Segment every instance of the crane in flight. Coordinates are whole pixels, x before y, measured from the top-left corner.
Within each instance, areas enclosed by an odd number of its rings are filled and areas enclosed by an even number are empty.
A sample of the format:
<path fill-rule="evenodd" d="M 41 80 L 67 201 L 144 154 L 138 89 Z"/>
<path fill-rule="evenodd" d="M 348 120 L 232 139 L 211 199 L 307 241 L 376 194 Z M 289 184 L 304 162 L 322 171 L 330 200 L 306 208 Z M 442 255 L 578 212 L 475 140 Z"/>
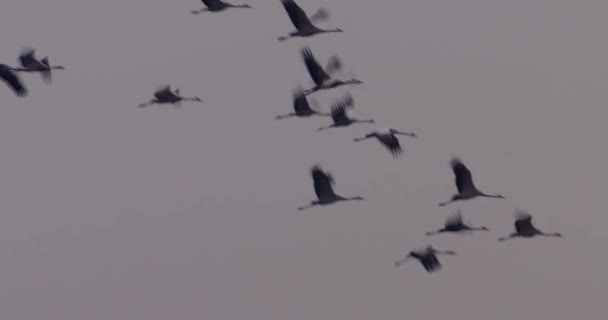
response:
<path fill-rule="evenodd" d="M 355 123 L 375 123 L 374 119 L 370 119 L 362 120 L 352 117 L 352 111 L 354 108 L 354 101 L 352 97 L 348 92 L 342 98 L 334 102 L 331 108 L 331 115 L 333 123 L 330 125 L 323 127 L 321 127 L 317 130 L 320 131 L 332 128 L 342 127 L 346 127 L 351 125 Z"/>
<path fill-rule="evenodd" d="M 301 55 L 310 76 L 314 83 L 313 87 L 305 92 L 306 96 L 320 90 L 332 89 L 337 87 L 352 84 L 360 84 L 364 82 L 354 78 L 348 80 L 333 78 L 330 75 L 334 74 L 342 69 L 342 63 L 337 55 L 332 56 L 329 60 L 325 70 L 321 67 L 308 47 L 303 47 L 301 50 Z"/>
<path fill-rule="evenodd" d="M 191 13 L 194 14 L 199 14 L 203 12 L 219 12 L 229 8 L 252 8 L 250 5 L 246 4 L 234 5 L 230 3 L 221 1 L 222 0 L 201 0 L 202 2 L 206 7 L 199 10 L 192 10 Z"/>
<path fill-rule="evenodd" d="M 516 209 L 515 214 L 515 223 L 514 221 L 515 232 L 514 232 L 507 236 L 498 238 L 499 243 L 500 242 L 518 237 L 529 238 L 537 236 L 554 237 L 563 237 L 562 233 L 556 232 L 550 233 L 546 233 L 542 231 L 535 227 L 532 221 L 532 216 L 528 213 L 520 209 Z"/>
<path fill-rule="evenodd" d="M 156 90 L 154 94 L 154 98 L 148 102 L 140 104 L 139 105 L 140 108 L 146 107 L 153 104 L 172 104 L 176 108 L 181 107 L 181 101 L 197 101 L 203 103 L 201 99 L 197 97 L 184 97 L 180 95 L 180 90 L 178 89 L 172 92 L 170 85 L 162 85 Z"/>
<path fill-rule="evenodd" d="M 445 232 L 454 233 L 467 232 L 479 230 L 490 230 L 484 226 L 476 227 L 465 224 L 462 217 L 462 213 L 459 208 L 455 213 L 451 215 L 445 220 L 444 227 L 435 231 L 426 233 L 427 236 L 430 236 L 442 233 L 447 233 Z"/>
<path fill-rule="evenodd" d="M 331 29 L 321 29 L 314 25 L 311 21 L 318 21 L 327 20 L 329 17 L 329 11 L 324 8 L 319 8 L 314 14 L 309 17 L 294 0 L 280 0 L 289 17 L 293 25 L 297 30 L 288 34 L 288 35 L 279 37 L 278 40 L 283 41 L 295 37 L 308 37 L 323 33 L 338 32 L 343 32 L 343 30 L 339 28 Z"/>
<path fill-rule="evenodd" d="M 332 116 L 328 113 L 326 113 L 313 109 L 309 103 L 303 90 L 301 87 L 297 87 L 293 92 L 293 101 L 292 105 L 295 112 L 279 115 L 274 118 L 278 120 L 291 117 L 295 117 L 306 118 L 314 115 L 319 116 Z"/>
<path fill-rule="evenodd" d="M 478 197 L 500 198 L 504 199 L 505 197 L 499 194 L 491 195 L 493 194 L 486 194 L 477 189 L 474 183 L 470 170 L 465 166 L 461 160 L 457 158 L 453 158 L 451 161 L 451 165 L 453 172 L 455 176 L 455 182 L 458 192 L 452 196 L 451 200 L 437 204 L 440 206 L 444 206 L 451 203 L 458 201 L 466 200 Z"/>
<path fill-rule="evenodd" d="M 335 193 L 333 189 L 334 180 L 332 175 L 328 172 L 324 172 L 319 165 L 316 165 L 311 168 L 311 174 L 313 181 L 314 190 L 318 200 L 312 201 L 309 205 L 297 208 L 299 210 L 303 210 L 319 205 L 329 205 L 338 202 L 342 201 L 361 200 L 365 200 L 364 198 L 359 196 L 351 197 L 344 197 Z"/>
<path fill-rule="evenodd" d="M 404 132 L 400 131 L 390 128 L 386 128 L 382 129 L 379 129 L 367 134 L 362 137 L 353 139 L 354 142 L 363 141 L 371 138 L 375 138 L 396 158 L 400 156 L 402 152 L 400 142 L 396 135 L 402 135 L 412 137 L 417 137 L 416 133 L 410 132 Z"/>
<path fill-rule="evenodd" d="M 435 272 L 441 269 L 442 265 L 438 259 L 436 255 L 456 255 L 456 251 L 448 250 L 441 251 L 434 248 L 430 245 L 422 249 L 415 250 L 411 251 L 402 259 L 395 262 L 394 264 L 397 268 L 406 262 L 411 259 L 415 259 L 419 261 L 425 269 L 429 273 Z"/>

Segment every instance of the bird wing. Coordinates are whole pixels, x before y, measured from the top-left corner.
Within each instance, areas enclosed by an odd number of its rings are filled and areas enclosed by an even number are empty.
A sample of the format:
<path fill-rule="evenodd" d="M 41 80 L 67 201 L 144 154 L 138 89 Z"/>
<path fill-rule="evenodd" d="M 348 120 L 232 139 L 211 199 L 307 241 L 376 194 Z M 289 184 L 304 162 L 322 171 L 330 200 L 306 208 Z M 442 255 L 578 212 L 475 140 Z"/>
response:
<path fill-rule="evenodd" d="M 335 196 L 332 185 L 334 184 L 334 181 L 330 174 L 326 173 L 318 166 L 314 166 L 311 170 L 312 178 L 313 178 L 314 186 L 315 193 L 319 199 Z"/>
<path fill-rule="evenodd" d="M 332 74 L 342 69 L 342 62 L 338 55 L 332 55 L 328 60 L 328 62 L 325 69 L 328 74 Z"/>
<path fill-rule="evenodd" d="M 462 215 L 460 210 L 458 210 L 458 211 L 450 216 L 446 219 L 445 224 L 447 226 L 458 226 L 463 224 L 463 222 Z"/>
<path fill-rule="evenodd" d="M 399 140 L 398 139 L 395 135 L 389 133 L 387 134 L 381 134 L 377 136 L 380 142 L 393 153 L 399 153 L 402 151 Z"/>
<path fill-rule="evenodd" d="M 292 23 L 297 30 L 301 30 L 307 27 L 312 26 L 312 24 L 305 12 L 296 4 L 294 0 L 281 0 L 282 3 Z"/>
<path fill-rule="evenodd" d="M 19 56 L 19 61 L 23 67 L 27 67 L 37 62 L 37 61 L 34 56 L 35 52 L 35 49 L 29 47 L 25 47 L 22 51 Z"/>
<path fill-rule="evenodd" d="M 301 48 L 301 53 L 308 71 L 312 79 L 316 85 L 322 85 L 326 81 L 330 79 L 329 75 L 326 73 L 316 60 L 313 55 L 311 51 L 308 47 Z"/>
<path fill-rule="evenodd" d="M 514 225 L 517 232 L 520 233 L 527 231 L 534 230 L 535 228 L 532 222 L 532 216 L 528 213 L 522 210 L 518 209 L 516 209 L 515 214 L 515 221 Z"/>
<path fill-rule="evenodd" d="M 432 253 L 427 253 L 423 255 L 420 261 L 427 272 L 433 272 L 438 270 L 441 269 L 441 264 L 435 254 L 431 252 Z"/>
<path fill-rule="evenodd" d="M 158 87 L 155 92 L 154 95 L 157 99 L 161 99 L 166 98 L 175 94 L 171 91 L 171 89 L 170 85 L 162 85 Z"/>
<path fill-rule="evenodd" d="M 293 106 L 295 111 L 298 112 L 305 112 L 312 111 L 304 93 L 303 89 L 300 87 L 298 87 L 294 90 L 293 95 Z"/>
<path fill-rule="evenodd" d="M 209 8 L 213 8 L 219 6 L 221 3 L 221 1 L 217 0 L 201 0 L 205 6 L 207 6 Z"/>
<path fill-rule="evenodd" d="M 472 177 L 470 170 L 464 165 L 460 159 L 455 158 L 451 161 L 451 165 L 455 176 L 455 182 L 459 193 L 464 193 L 476 190 Z"/>
<path fill-rule="evenodd" d="M 27 96 L 28 92 L 18 76 L 13 72 L 12 72 L 8 66 L 4 65 L 0 65 L 0 77 L 14 92 L 17 96 L 22 97 Z"/>
<path fill-rule="evenodd" d="M 349 120 L 349 116 L 347 113 L 348 109 L 354 109 L 352 96 L 350 94 L 346 94 L 343 98 L 334 102 L 331 108 L 331 115 L 334 122 L 335 123 Z"/>

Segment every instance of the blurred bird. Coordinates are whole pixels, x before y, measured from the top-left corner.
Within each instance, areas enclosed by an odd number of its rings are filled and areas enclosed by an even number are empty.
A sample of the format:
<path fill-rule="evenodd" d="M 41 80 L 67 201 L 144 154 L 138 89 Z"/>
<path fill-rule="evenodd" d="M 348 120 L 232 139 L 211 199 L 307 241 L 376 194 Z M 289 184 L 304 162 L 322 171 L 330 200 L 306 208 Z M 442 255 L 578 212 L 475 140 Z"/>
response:
<path fill-rule="evenodd" d="M 391 128 L 383 128 L 369 133 L 362 137 L 353 139 L 353 141 L 362 141 L 366 140 L 370 138 L 375 138 L 387 148 L 395 158 L 399 156 L 402 152 L 402 147 L 401 149 L 400 143 L 396 135 L 402 135 L 412 137 L 418 137 L 415 133 L 402 132 Z"/>
<path fill-rule="evenodd" d="M 462 162 L 459 158 L 453 158 L 451 161 L 451 166 L 453 170 L 455 177 L 455 182 L 458 192 L 458 193 L 453 195 L 451 200 L 437 204 L 440 206 L 444 206 L 451 203 L 462 200 L 466 200 L 478 197 L 504 198 L 501 194 L 492 195 L 486 194 L 478 190 L 474 184 L 471 172 L 469 170 Z"/>
<path fill-rule="evenodd" d="M 39 72 L 44 82 L 48 84 L 52 82 L 52 70 L 62 70 L 66 69 L 62 66 L 51 66 L 48 57 L 45 57 L 39 60 L 35 57 L 35 49 L 29 47 L 25 47 L 20 54 L 18 60 L 22 68 L 14 68 L 15 71 L 22 72 Z"/>
<path fill-rule="evenodd" d="M 437 255 L 456 255 L 456 252 L 450 250 L 440 251 L 436 249 L 429 245 L 425 248 L 411 251 L 406 257 L 394 263 L 396 267 L 400 266 L 408 260 L 411 259 L 416 259 L 420 262 L 427 272 L 431 273 L 440 270 L 442 266 L 437 257 Z"/>
<path fill-rule="evenodd" d="M 301 54 L 309 74 L 315 84 L 313 88 L 310 89 L 305 92 L 306 96 L 319 90 L 335 88 L 341 86 L 351 84 L 360 84 L 364 82 L 357 79 L 344 80 L 331 78 L 330 75 L 338 71 L 342 68 L 342 63 L 337 55 L 331 57 L 325 70 L 321 67 L 314 57 L 311 50 L 307 47 L 303 47 L 301 50 Z"/>
<path fill-rule="evenodd" d="M 314 109 L 312 109 L 301 87 L 297 87 L 293 92 L 293 108 L 295 112 L 290 113 L 276 116 L 275 119 L 284 119 L 290 117 L 299 117 L 303 118 L 308 117 L 315 115 L 320 116 L 330 116 L 330 113 L 324 113 Z"/>
<path fill-rule="evenodd" d="M 517 208 L 515 211 L 515 223 L 514 221 L 515 232 L 510 234 L 509 236 L 498 238 L 500 242 L 517 237 L 530 238 L 535 236 L 558 237 L 564 237 L 561 233 L 556 232 L 552 233 L 546 233 L 538 229 L 533 225 L 532 220 L 532 216 L 526 212 Z"/>
<path fill-rule="evenodd" d="M 292 37 L 309 37 L 321 33 L 338 32 L 342 32 L 344 31 L 338 28 L 326 30 L 321 29 L 313 25 L 311 21 L 318 21 L 327 20 L 329 17 L 329 11 L 322 7 L 309 18 L 303 10 L 296 4 L 294 0 L 281 0 L 282 3 L 292 23 L 297 30 L 289 33 L 287 36 L 282 36 L 278 38 L 279 41 L 283 41 Z"/>
<path fill-rule="evenodd" d="M 177 108 L 181 107 L 181 101 L 194 101 L 203 102 L 200 98 L 196 97 L 184 97 L 180 96 L 179 88 L 172 92 L 169 84 L 161 86 L 155 91 L 154 96 L 155 98 L 150 100 L 149 102 L 140 104 L 139 107 L 143 108 L 153 104 L 171 104 Z"/>
<path fill-rule="evenodd" d="M 28 95 L 28 91 L 17 74 L 16 75 L 13 68 L 5 64 L 0 64 L 0 78 L 9 86 L 16 96 L 20 97 L 24 97 Z"/>
<path fill-rule="evenodd" d="M 219 0 L 201 0 L 202 2 L 206 7 L 199 10 L 192 10 L 191 13 L 194 14 L 198 14 L 204 12 L 219 12 L 224 10 L 228 8 L 252 8 L 250 5 L 246 4 L 239 5 L 235 5 Z"/>
<path fill-rule="evenodd" d="M 320 166 L 316 165 L 311 168 L 311 174 L 313 181 L 314 186 L 314 190 L 318 200 L 312 201 L 310 205 L 298 208 L 298 210 L 303 210 L 319 205 L 327 205 L 335 203 L 340 201 L 361 200 L 366 200 L 360 196 L 352 197 L 344 197 L 336 194 L 333 189 L 334 180 L 331 173 L 323 171 Z"/>
<path fill-rule="evenodd" d="M 444 227 L 436 231 L 432 232 L 427 232 L 426 235 L 429 236 L 441 233 L 448 232 L 454 233 L 470 231 L 481 230 L 489 230 L 486 226 L 477 227 L 473 227 L 468 225 L 464 223 L 462 217 L 462 213 L 459 208 L 456 213 L 448 217 L 444 223 Z"/>
<path fill-rule="evenodd" d="M 333 122 L 331 125 L 324 127 L 319 128 L 318 131 L 327 130 L 325 129 L 340 127 L 344 127 L 352 125 L 354 123 L 372 123 L 376 122 L 372 119 L 364 120 L 360 120 L 352 117 L 352 109 L 354 109 L 354 101 L 351 95 L 347 93 L 341 99 L 334 102 L 331 109 L 331 115 Z"/>

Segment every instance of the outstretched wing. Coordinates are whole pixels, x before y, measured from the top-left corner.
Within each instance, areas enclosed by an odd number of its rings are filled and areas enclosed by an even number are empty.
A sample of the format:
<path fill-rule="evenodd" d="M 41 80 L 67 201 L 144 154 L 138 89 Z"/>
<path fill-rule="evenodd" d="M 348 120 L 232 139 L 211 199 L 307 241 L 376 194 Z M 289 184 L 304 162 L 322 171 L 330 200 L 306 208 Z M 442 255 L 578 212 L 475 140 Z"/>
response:
<path fill-rule="evenodd" d="M 397 155 L 401 153 L 402 151 L 399 140 L 396 136 L 389 132 L 390 133 L 382 133 L 377 136 L 380 141 L 392 154 Z"/>
<path fill-rule="evenodd" d="M 329 75 L 326 73 L 316 60 L 313 55 L 311 51 L 308 47 L 301 48 L 301 53 L 308 71 L 312 79 L 316 85 L 322 85 L 326 81 L 330 79 Z"/>
<path fill-rule="evenodd" d="M 281 0 L 282 3 L 292 23 L 297 30 L 301 30 L 312 25 L 308 17 L 304 11 L 296 4 L 294 0 Z"/>
<path fill-rule="evenodd" d="M 515 223 L 514 223 L 516 231 L 519 233 L 524 233 L 527 231 L 535 230 L 535 228 L 532 222 L 532 216 L 528 213 L 520 209 L 516 209 L 515 212 Z"/>
<path fill-rule="evenodd" d="M 26 47 L 24 48 L 23 48 L 19 56 L 19 61 L 21 65 L 25 68 L 37 62 L 34 56 L 36 50 L 30 47 Z"/>
<path fill-rule="evenodd" d="M 307 100 L 304 92 L 302 88 L 298 87 L 294 90 L 293 95 L 293 106 L 296 113 L 304 113 L 311 112 L 312 110 Z"/>
<path fill-rule="evenodd" d="M 453 214 L 448 217 L 445 222 L 445 226 L 459 226 L 463 224 L 463 222 L 461 210 L 458 210 Z"/>
<path fill-rule="evenodd" d="M 324 172 L 323 171 L 320 166 L 315 165 L 311 169 L 311 173 L 313 180 L 315 193 L 319 199 L 331 197 L 335 195 L 332 185 L 335 183 L 331 175 Z"/>
<path fill-rule="evenodd" d="M 463 193 L 470 192 L 476 190 L 472 177 L 470 170 L 464 165 L 460 159 L 456 158 L 451 160 L 451 164 L 455 177 L 455 182 L 459 193 Z"/>
<path fill-rule="evenodd" d="M 18 76 L 12 71 L 10 69 L 7 65 L 0 65 L 0 77 L 14 92 L 18 97 L 23 97 L 27 96 L 28 92 Z"/>
<path fill-rule="evenodd" d="M 336 55 L 332 55 L 329 59 L 325 69 L 328 74 L 332 74 L 341 70 L 342 68 L 342 64 L 341 59 Z"/>
<path fill-rule="evenodd" d="M 201 0 L 205 6 L 207 6 L 209 8 L 213 8 L 217 7 L 221 5 L 221 1 L 217 0 Z"/>
<path fill-rule="evenodd" d="M 334 123 L 344 122 L 349 120 L 349 117 L 347 113 L 348 110 L 354 108 L 354 103 L 351 95 L 347 93 L 341 99 L 334 102 L 331 108 L 331 115 Z"/>
<path fill-rule="evenodd" d="M 424 254 L 420 260 L 420 261 L 427 272 L 431 273 L 440 270 L 442 266 L 437 257 L 434 253 L 430 252 Z"/>
<path fill-rule="evenodd" d="M 156 90 L 154 94 L 155 97 L 160 100 L 161 99 L 166 98 L 173 95 L 170 85 L 160 85 Z"/>

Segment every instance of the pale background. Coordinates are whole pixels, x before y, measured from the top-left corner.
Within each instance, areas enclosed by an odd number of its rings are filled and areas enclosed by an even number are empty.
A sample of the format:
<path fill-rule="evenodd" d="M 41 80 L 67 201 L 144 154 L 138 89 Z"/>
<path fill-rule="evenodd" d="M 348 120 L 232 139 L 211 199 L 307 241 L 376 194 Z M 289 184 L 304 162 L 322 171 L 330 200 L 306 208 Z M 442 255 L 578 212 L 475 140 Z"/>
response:
<path fill-rule="evenodd" d="M 31 46 L 68 70 L 54 73 L 54 83 L 47 87 L 37 75 L 23 75 L 31 95 L 20 100 L 3 84 L 0 90 L 0 204 L 0 318 L 15 320 L 100 320 L 163 319 L 246 320 L 481 319 L 603 319 L 608 289 L 606 246 L 608 171 L 608 108 L 608 3 L 604 0 L 376 0 L 299 0 L 308 13 L 323 5 L 331 11 L 333 19 L 322 26 L 343 28 L 346 32 L 278 43 L 277 37 L 294 30 L 278 0 L 232 0 L 256 7 L 195 16 L 188 11 L 202 7 L 198 1 L 136 0 L 3 0 L 0 15 L 0 62 L 15 65 L 21 46 Z M 356 100 L 356 114 L 379 122 L 316 133 L 329 119 L 275 121 L 273 116 L 291 111 L 291 90 L 296 84 L 311 85 L 298 51 L 306 44 L 324 65 L 331 54 L 340 54 L 345 66 L 366 84 L 315 94 L 324 108 L 348 89 Z M 335 175 L 337 193 L 364 196 L 369 201 L 346 203 L 299 212 L 295 209 L 315 198 L 308 168 L 317 162 Z M 480 199 L 444 208 L 436 207 L 455 192 L 449 158 L 460 155 L 483 191 L 504 194 L 508 200 Z M 543 231 L 565 233 L 562 239 L 515 240 L 498 244 L 496 238 L 512 232 L 513 208 L 527 209 Z M 445 268 L 430 275 L 416 262 L 397 269 L 392 264 L 409 250 L 428 244 L 457 251 L 461 255 L 441 258 Z M 420 139 L 401 139 L 406 154 L 397 161 L 376 141 L 353 143 L 352 139 L 380 126 L 418 132 Z M 137 104 L 149 100 L 156 86 L 169 82 L 185 95 L 199 95 L 207 104 L 185 103 L 180 111 L 162 105 L 138 110 Z M 459 207 L 473 224 L 487 226 L 493 230 L 466 236 L 442 235 L 427 239 L 423 233 L 441 227 L 445 217 Z"/>

